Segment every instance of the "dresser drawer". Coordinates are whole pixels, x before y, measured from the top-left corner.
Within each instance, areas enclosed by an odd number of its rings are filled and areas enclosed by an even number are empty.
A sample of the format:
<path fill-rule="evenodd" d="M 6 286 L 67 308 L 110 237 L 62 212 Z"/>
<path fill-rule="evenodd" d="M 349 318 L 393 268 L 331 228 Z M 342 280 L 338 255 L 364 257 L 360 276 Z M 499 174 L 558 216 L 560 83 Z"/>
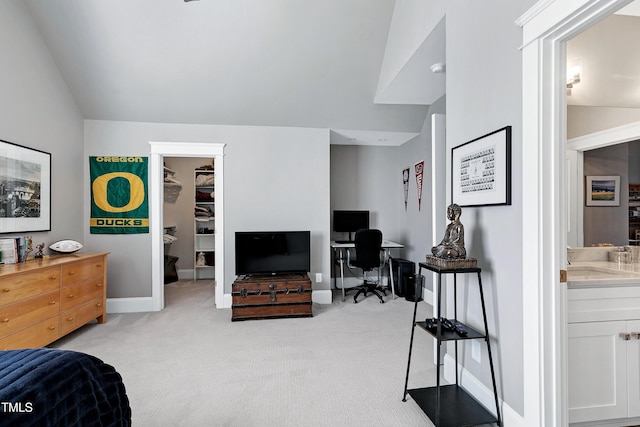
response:
<path fill-rule="evenodd" d="M 103 315 L 104 315 L 104 304 L 102 299 L 98 298 L 81 305 L 71 310 L 64 312 L 61 316 L 61 333 L 64 335 Z"/>
<path fill-rule="evenodd" d="M 54 317 L 47 319 L 27 328 L 6 337 L 0 339 L 0 350 L 5 350 L 42 347 L 54 341 L 59 338 L 59 315 L 54 316 Z"/>
<path fill-rule="evenodd" d="M 24 301 L 0 307 L 0 337 L 4 337 L 27 327 L 41 320 L 57 315 L 59 311 L 59 293 L 56 289 L 56 291 Z"/>
<path fill-rule="evenodd" d="M 75 307 L 92 299 L 102 299 L 104 295 L 104 284 L 103 277 L 101 276 L 65 287 L 61 289 L 61 310 L 64 311 Z"/>
<path fill-rule="evenodd" d="M 0 307 L 5 305 L 59 289 L 60 267 L 52 267 L 21 274 L 10 275 L 0 279 Z"/>
<path fill-rule="evenodd" d="M 82 281 L 86 279 L 104 275 L 105 269 L 105 262 L 103 257 L 97 257 L 95 258 L 86 260 L 65 265 L 62 266 L 62 286 L 66 286 L 76 282 Z"/>

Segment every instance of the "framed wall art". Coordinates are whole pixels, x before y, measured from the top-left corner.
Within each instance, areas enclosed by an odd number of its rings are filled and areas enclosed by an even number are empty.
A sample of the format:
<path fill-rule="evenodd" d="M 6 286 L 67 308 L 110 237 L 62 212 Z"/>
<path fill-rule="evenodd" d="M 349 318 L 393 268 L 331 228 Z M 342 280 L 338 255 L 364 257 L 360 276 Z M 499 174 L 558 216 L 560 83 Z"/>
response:
<path fill-rule="evenodd" d="M 51 154 L 9 142 L 0 140 L 0 233 L 50 231 L 51 227 Z"/>
<path fill-rule="evenodd" d="M 463 207 L 499 205 L 511 205 L 511 126 L 507 126 L 472 140 L 452 149 L 451 164 L 451 202 Z"/>
<path fill-rule="evenodd" d="M 586 206 L 620 206 L 620 176 L 586 176 L 585 194 Z"/>

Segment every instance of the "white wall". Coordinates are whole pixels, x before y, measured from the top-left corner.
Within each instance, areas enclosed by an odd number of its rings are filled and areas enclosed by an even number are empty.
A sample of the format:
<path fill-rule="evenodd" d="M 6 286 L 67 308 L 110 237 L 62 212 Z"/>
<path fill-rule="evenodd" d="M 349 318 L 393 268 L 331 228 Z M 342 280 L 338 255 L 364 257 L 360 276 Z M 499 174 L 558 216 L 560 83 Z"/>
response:
<path fill-rule="evenodd" d="M 494 0 L 486 2 L 452 1 L 446 5 L 447 72 L 446 95 L 447 150 L 507 125 L 512 125 L 512 205 L 463 209 L 462 217 L 469 256 L 477 258 L 482 271 L 482 280 L 499 395 L 512 410 L 522 416 L 524 409 L 522 286 L 518 279 L 522 276 L 522 218 L 522 163 L 522 95 L 520 42 L 523 38 L 514 21 L 534 4 L 533 0 Z M 390 168 L 389 178 L 394 185 L 387 190 L 392 192 L 387 197 L 399 206 L 399 211 L 387 215 L 398 220 L 397 239 L 407 245 L 400 255 L 415 262 L 422 261 L 426 253 L 439 237 L 431 234 L 430 182 L 424 183 L 421 210 L 417 208 L 415 173 L 411 174 L 407 212 L 403 205 L 401 169 L 425 159 L 425 167 L 430 168 L 431 125 L 428 117 L 419 137 L 397 148 L 394 162 L 376 166 Z M 359 195 L 361 179 L 353 175 L 351 187 L 340 187 L 333 182 L 338 175 L 348 183 L 349 174 L 335 169 L 360 164 L 379 148 L 332 147 L 332 209 L 347 200 L 351 200 L 354 208 L 367 208 L 360 201 L 363 196 Z M 480 308 L 477 280 L 472 277 L 460 281 L 458 313 L 461 320 L 482 330 L 482 314 Z M 470 349 L 461 344 L 461 360 L 465 368 L 491 390 L 488 356 L 484 348 L 480 364 L 472 359 Z M 405 24 L 417 26 L 415 16 L 423 16 L 422 25 L 428 26 L 429 19 L 421 4 L 415 4 L 416 15 Z M 430 113 L 445 113 L 444 99 L 433 105 Z M 402 1 L 402 8 L 411 7 L 411 1 Z M 450 167 L 447 163 L 445 176 L 450 177 Z M 438 3 L 432 6 L 436 12 L 442 5 Z M 427 180 L 430 175 L 428 168 L 425 173 Z M 409 27 L 404 33 L 413 34 Z"/>
<path fill-rule="evenodd" d="M 462 217 L 469 256 L 477 258 L 482 271 L 482 279 L 493 355 L 496 368 L 499 395 L 511 409 L 520 414 L 524 413 L 523 368 L 523 350 L 522 285 L 519 280 L 523 270 L 521 228 L 528 226 L 522 223 L 522 164 L 527 160 L 522 158 L 522 57 L 520 49 L 521 31 L 513 22 L 535 3 L 531 0 L 491 0 L 481 2 L 451 1 L 446 13 L 447 73 L 446 90 L 447 96 L 446 113 L 447 145 L 449 149 L 507 125 L 513 126 L 512 153 L 512 205 L 472 208 L 464 208 Z M 458 292 L 465 304 L 459 307 L 459 313 L 467 313 L 464 320 L 473 326 L 482 326 L 482 321 L 476 279 L 468 279 L 468 287 L 464 282 Z M 491 383 L 486 351 L 482 355 L 482 363 L 478 364 L 471 357 L 470 345 L 461 356 L 466 369 L 491 390 Z M 447 164 L 447 177 L 451 173 Z"/>
<path fill-rule="evenodd" d="M 47 247 L 55 241 L 67 238 L 83 241 L 82 217 L 83 195 L 83 172 L 87 161 L 83 152 L 83 119 L 77 106 L 33 23 L 23 2 L 15 0 L 0 1 L 0 55 L 2 62 L 0 69 L 0 139 L 28 147 L 51 153 L 52 172 L 51 191 L 51 232 L 31 233 L 34 245 L 44 242 Z M 23 235 L 26 233 L 14 233 L 13 235 Z"/>
<path fill-rule="evenodd" d="M 640 121 L 640 109 L 630 108 L 596 107 L 586 106 L 567 106 L 567 139 L 585 135 L 623 125 L 635 122 Z"/>
<path fill-rule="evenodd" d="M 402 178 L 401 173 L 393 168 L 397 154 L 397 147 L 387 147 L 332 145 L 330 150 L 331 154 L 331 195 L 330 199 L 331 210 L 370 210 L 370 227 L 381 229 L 384 239 L 397 241 L 399 232 L 404 228 L 397 223 L 397 206 L 401 203 L 402 185 Z M 337 239 L 344 239 L 347 235 L 331 233 Z"/>
<path fill-rule="evenodd" d="M 166 124 L 99 121 L 86 120 L 85 125 L 85 155 L 130 155 L 149 156 L 149 141 L 194 142 L 225 143 L 225 234 L 224 239 L 225 261 L 225 293 L 229 293 L 235 275 L 234 242 L 234 231 L 301 229 L 311 231 L 312 241 L 311 267 L 313 280 L 316 272 L 323 273 L 323 283 L 313 283 L 314 290 L 329 289 L 329 129 Z M 89 250 L 110 250 L 109 298 L 146 297 L 151 296 L 151 274 L 150 235 L 91 235 L 85 225 L 85 241 Z M 88 170 L 85 174 L 84 196 L 89 197 Z M 88 224 L 89 210 L 86 206 L 84 224 Z"/>
<path fill-rule="evenodd" d="M 624 143 L 584 152 L 584 176 L 620 176 L 620 206 L 584 206 L 583 222 L 584 246 L 590 246 L 600 243 L 610 243 L 617 246 L 629 245 L 628 208 L 628 194 L 629 144 Z"/>
<path fill-rule="evenodd" d="M 430 106 L 428 114 L 421 131 L 420 136 L 402 145 L 399 150 L 396 169 L 400 170 L 407 167 L 411 167 L 407 209 L 402 208 L 398 216 L 400 223 L 405 225 L 400 233 L 399 241 L 403 242 L 405 247 L 402 253 L 402 257 L 416 263 L 416 270 L 418 262 L 424 262 L 426 253 L 430 253 L 431 248 L 441 236 L 432 236 L 432 224 L 431 171 L 432 166 L 431 153 L 431 115 L 435 113 L 445 113 L 445 97 L 443 97 Z M 423 159 L 425 163 L 421 204 L 418 210 L 417 187 L 414 165 Z M 432 290 L 432 274 L 423 274 L 425 278 L 425 286 Z M 444 188 L 447 182 L 437 183 Z M 446 206 L 440 206 L 441 210 L 446 211 Z"/>

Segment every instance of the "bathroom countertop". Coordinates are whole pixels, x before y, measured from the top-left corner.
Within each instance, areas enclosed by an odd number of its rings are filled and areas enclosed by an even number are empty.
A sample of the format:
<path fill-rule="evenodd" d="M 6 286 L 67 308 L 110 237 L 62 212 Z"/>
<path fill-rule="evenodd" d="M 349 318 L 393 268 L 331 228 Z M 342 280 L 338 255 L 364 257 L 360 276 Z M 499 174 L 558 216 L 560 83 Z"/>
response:
<path fill-rule="evenodd" d="M 567 266 L 567 284 L 569 288 L 588 287 L 615 286 L 623 286 L 640 285 L 640 263 L 630 263 L 632 264 L 602 261 L 584 261 L 582 262 L 573 262 Z"/>

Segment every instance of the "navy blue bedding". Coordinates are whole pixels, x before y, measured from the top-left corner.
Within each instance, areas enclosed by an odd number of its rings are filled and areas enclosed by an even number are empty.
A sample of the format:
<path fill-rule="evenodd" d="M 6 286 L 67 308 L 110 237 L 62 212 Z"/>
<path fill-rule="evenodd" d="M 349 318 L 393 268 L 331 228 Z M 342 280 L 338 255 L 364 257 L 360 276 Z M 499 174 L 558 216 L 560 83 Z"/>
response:
<path fill-rule="evenodd" d="M 0 351 L 0 426 L 83 426 L 131 426 L 131 411 L 122 378 L 114 368 L 95 357 L 83 353 L 56 349 L 41 348 L 35 349 Z"/>

